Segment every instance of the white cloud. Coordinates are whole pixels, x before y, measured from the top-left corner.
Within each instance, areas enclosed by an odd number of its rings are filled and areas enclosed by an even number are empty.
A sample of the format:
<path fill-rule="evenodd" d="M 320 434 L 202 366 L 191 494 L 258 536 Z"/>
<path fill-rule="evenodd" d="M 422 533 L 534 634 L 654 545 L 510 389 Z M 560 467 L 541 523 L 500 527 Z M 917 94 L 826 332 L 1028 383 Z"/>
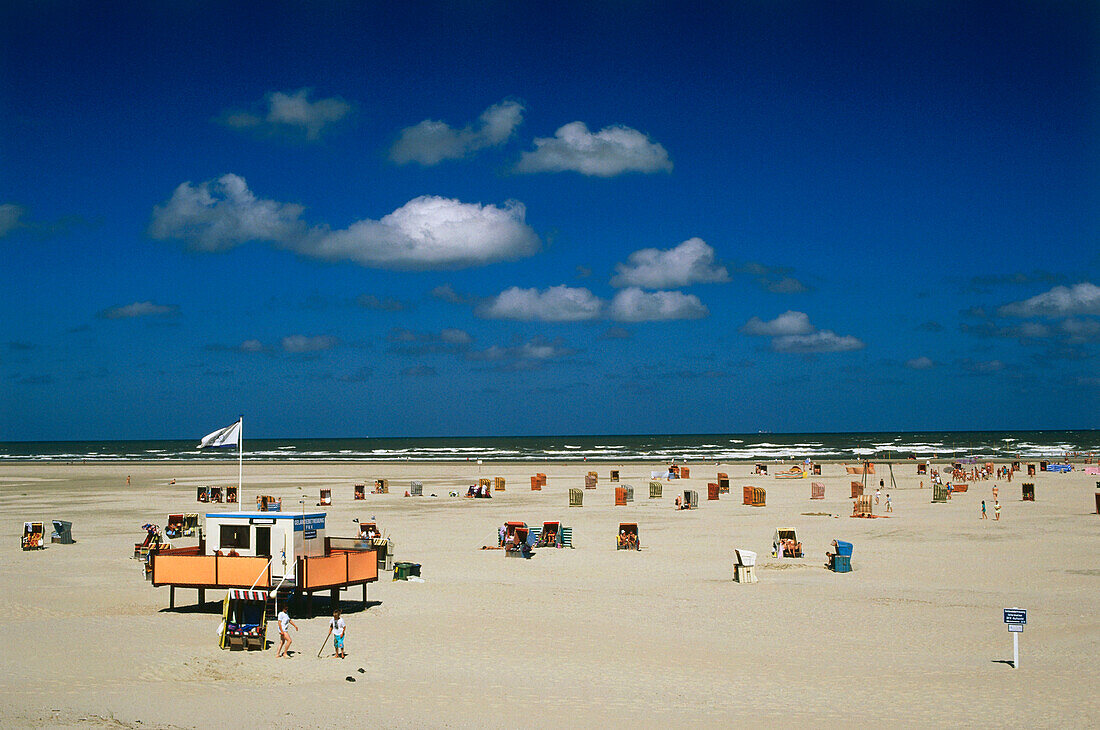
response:
<path fill-rule="evenodd" d="M 10 203 L 0 204 L 0 237 L 3 237 L 9 233 L 22 225 L 19 219 L 27 212 L 24 207 L 17 204 Z"/>
<path fill-rule="evenodd" d="M 935 367 L 935 362 L 927 356 L 923 356 L 911 359 L 910 359 L 905 362 L 905 367 L 916 370 L 927 370 Z"/>
<path fill-rule="evenodd" d="M 162 305 L 149 301 L 141 301 L 126 305 L 109 308 L 98 313 L 99 318 L 110 319 L 124 319 L 148 316 L 172 314 L 178 311 L 178 305 Z"/>
<path fill-rule="evenodd" d="M 1069 341 L 1076 344 L 1090 341 L 1100 339 L 1100 322 L 1093 320 L 1070 318 L 1060 323 L 1059 327 L 1062 332 L 1069 336 Z"/>
<path fill-rule="evenodd" d="M 564 322 L 596 319 L 602 314 L 603 302 L 586 288 L 573 288 L 561 285 L 541 291 L 535 288 L 527 289 L 511 287 L 483 304 L 476 312 L 483 318 L 529 321 Z"/>
<path fill-rule="evenodd" d="M 716 283 L 727 282 L 731 279 L 725 267 L 715 264 L 714 249 L 699 238 L 693 237 L 668 250 L 652 248 L 641 249 L 630 254 L 626 263 L 618 263 L 615 268 L 617 273 L 611 279 L 611 285 L 617 287 L 632 286 L 653 289 L 687 286 L 698 283 Z"/>
<path fill-rule="evenodd" d="M 664 147 L 637 130 L 623 126 L 608 126 L 595 133 L 590 132 L 584 122 L 576 121 L 558 128 L 553 138 L 538 138 L 534 140 L 535 149 L 523 153 L 514 170 L 521 173 L 574 171 L 590 176 L 609 177 L 628 172 L 649 173 L 672 170 L 672 164 Z"/>
<path fill-rule="evenodd" d="M 856 337 L 848 335 L 840 336 L 829 330 L 820 330 L 809 334 L 780 336 L 772 340 L 772 349 L 777 352 L 786 353 L 805 354 L 852 351 L 864 348 L 865 344 Z"/>
<path fill-rule="evenodd" d="M 304 209 L 299 205 L 259 199 L 249 190 L 244 179 L 234 174 L 226 174 L 216 180 L 204 182 L 196 186 L 187 181 L 178 186 L 170 199 L 163 204 L 154 207 L 149 235 L 158 240 L 176 239 L 184 241 L 193 249 L 210 252 L 225 251 L 250 241 L 274 242 L 285 245 L 305 234 L 306 228 L 299 218 Z"/>
<path fill-rule="evenodd" d="M 249 241 L 260 241 L 291 249 L 299 254 L 331 261 L 346 260 L 374 268 L 412 270 L 465 268 L 533 255 L 542 244 L 538 236 L 525 222 L 525 205 L 514 200 L 502 206 L 486 205 L 433 196 L 419 196 L 379 220 L 363 219 L 343 230 L 333 231 L 324 226 L 308 227 L 300 218 L 303 206 L 258 198 L 248 188 L 245 179 L 229 173 L 216 180 L 193 185 L 189 181 L 180 185 L 166 203 L 154 207 L 149 233 L 155 240 L 180 239 L 194 249 L 211 252 L 225 251 Z"/>
<path fill-rule="evenodd" d="M 338 344 L 338 340 L 334 336 L 326 335 L 307 336 L 298 334 L 300 335 L 292 335 L 282 338 L 281 343 L 281 347 L 285 352 L 297 354 L 323 351 L 332 349 Z"/>
<path fill-rule="evenodd" d="M 466 353 L 466 359 L 473 361 L 529 360 L 542 361 L 548 361 L 568 357 L 576 353 L 574 349 L 567 347 L 560 338 L 551 341 L 541 337 L 536 337 L 531 340 L 520 344 L 506 347 L 496 345 L 480 350 L 474 350 Z"/>
<path fill-rule="evenodd" d="M 265 348 L 261 341 L 254 339 L 250 339 L 242 342 L 237 348 L 242 352 L 247 352 L 252 353 L 259 352 L 263 352 Z"/>
<path fill-rule="evenodd" d="M 227 126 L 255 131 L 265 134 L 294 133 L 304 135 L 307 139 L 316 140 L 326 128 L 345 118 L 351 112 L 351 105 L 336 97 L 320 99 L 312 103 L 309 99 L 312 89 L 304 88 L 291 93 L 275 92 L 265 95 L 266 110 L 260 114 L 243 111 L 230 111 L 223 114 L 220 120 Z"/>
<path fill-rule="evenodd" d="M 810 322 L 808 315 L 802 312 L 794 311 L 788 311 L 769 321 L 764 321 L 757 317 L 753 317 L 740 329 L 743 333 L 755 336 L 793 336 L 810 334 L 814 332 L 815 328 Z"/>
<path fill-rule="evenodd" d="M 1030 317 L 1039 316 L 1051 318 L 1085 314 L 1100 315 L 1100 287 L 1088 282 L 1083 282 L 1069 287 L 1063 286 L 1055 286 L 1049 291 L 1024 300 L 1003 305 L 998 310 L 999 316 L 1014 317 Z"/>
<path fill-rule="evenodd" d="M 695 296 L 676 291 L 664 291 L 646 292 L 634 286 L 618 292 L 610 302 L 609 315 L 611 319 L 624 322 L 666 321 L 673 320 L 696 319 L 708 316 L 710 310 Z"/>
<path fill-rule="evenodd" d="M 301 238 L 291 247 L 301 254 L 327 260 L 348 260 L 374 268 L 411 270 L 463 268 L 522 258 L 537 253 L 541 243 L 536 233 L 525 222 L 525 205 L 512 200 L 502 207 L 461 202 L 457 200 L 435 196 L 420 196 L 378 220 L 365 219 L 354 223 L 345 230 L 319 233 Z"/>
<path fill-rule="evenodd" d="M 507 141 L 522 121 L 524 106 L 515 101 L 505 101 L 489 107 L 480 115 L 477 125 L 467 125 L 461 129 L 456 129 L 441 121 L 425 120 L 413 126 L 404 128 L 390 151 L 390 159 L 399 164 L 414 162 L 424 166 L 434 165 L 444 160 L 461 159 L 481 149 L 500 145 Z"/>

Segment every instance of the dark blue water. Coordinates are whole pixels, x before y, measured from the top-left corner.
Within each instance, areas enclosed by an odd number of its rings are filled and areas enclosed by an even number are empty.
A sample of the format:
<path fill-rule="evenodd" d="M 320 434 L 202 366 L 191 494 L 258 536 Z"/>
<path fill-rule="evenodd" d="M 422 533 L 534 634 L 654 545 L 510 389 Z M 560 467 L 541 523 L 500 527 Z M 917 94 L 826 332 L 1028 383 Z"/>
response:
<path fill-rule="evenodd" d="M 957 432 L 676 435 L 418 438 L 268 439 L 245 440 L 245 460 L 308 461 L 459 461 L 480 459 L 502 461 L 603 461 L 612 462 L 690 460 L 695 461 L 724 461 L 766 459 L 834 459 L 932 457 L 1059 458 L 1068 453 L 1100 453 L 1100 430 L 1081 431 Z M 237 458 L 236 449 L 197 450 L 198 438 L 185 441 L 126 441 L 0 442 L 0 463 L 19 461 L 106 461 L 129 460 L 177 461 Z"/>

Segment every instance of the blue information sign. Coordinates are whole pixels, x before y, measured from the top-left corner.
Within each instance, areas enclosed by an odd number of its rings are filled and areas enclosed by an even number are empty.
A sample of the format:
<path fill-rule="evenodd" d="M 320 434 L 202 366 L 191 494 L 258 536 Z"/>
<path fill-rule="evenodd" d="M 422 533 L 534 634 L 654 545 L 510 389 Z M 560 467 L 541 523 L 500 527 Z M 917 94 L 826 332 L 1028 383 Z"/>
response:
<path fill-rule="evenodd" d="M 1026 609 L 1012 608 L 1003 608 L 1004 616 L 1004 624 L 1012 624 L 1025 625 L 1027 622 L 1027 613 Z"/>

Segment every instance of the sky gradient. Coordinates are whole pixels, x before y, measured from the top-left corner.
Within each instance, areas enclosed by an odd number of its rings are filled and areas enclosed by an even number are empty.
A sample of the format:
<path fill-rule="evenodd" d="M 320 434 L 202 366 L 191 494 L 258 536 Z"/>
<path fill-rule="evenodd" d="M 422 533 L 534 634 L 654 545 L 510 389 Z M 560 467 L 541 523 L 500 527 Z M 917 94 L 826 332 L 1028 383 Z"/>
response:
<path fill-rule="evenodd" d="M 1100 97 L 1100 11 L 1094 3 L 805 3 L 681 4 L 627 3 L 410 3 L 391 8 L 344 3 L 5 3 L 0 15 L 0 440 L 198 437 L 245 414 L 248 435 L 271 437 L 1061 428 L 1100 428 Z"/>

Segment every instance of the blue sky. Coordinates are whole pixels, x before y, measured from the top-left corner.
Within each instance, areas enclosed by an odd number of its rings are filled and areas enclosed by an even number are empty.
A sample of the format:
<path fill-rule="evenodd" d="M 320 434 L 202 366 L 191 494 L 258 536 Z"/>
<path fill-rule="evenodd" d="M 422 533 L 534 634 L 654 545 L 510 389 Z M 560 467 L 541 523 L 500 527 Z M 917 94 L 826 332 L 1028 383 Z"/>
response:
<path fill-rule="evenodd" d="M 1096 428 L 1100 389 L 1098 9 L 1092 3 L 714 3 L 622 3 L 408 3 L 390 8 L 347 3 L 5 3 L 0 18 L 0 440 L 199 436 L 244 414 L 255 437 L 1050 428 Z"/>

